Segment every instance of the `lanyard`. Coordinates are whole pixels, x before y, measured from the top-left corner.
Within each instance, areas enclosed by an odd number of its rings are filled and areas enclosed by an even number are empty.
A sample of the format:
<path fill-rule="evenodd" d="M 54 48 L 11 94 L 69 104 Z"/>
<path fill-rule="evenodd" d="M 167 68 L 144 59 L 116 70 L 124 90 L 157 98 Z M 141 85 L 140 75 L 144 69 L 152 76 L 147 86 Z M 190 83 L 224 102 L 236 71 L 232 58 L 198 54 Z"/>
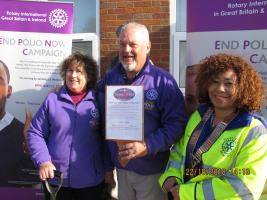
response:
<path fill-rule="evenodd" d="M 202 160 L 202 154 L 208 151 L 210 148 L 214 143 L 220 136 L 228 124 L 224 122 L 220 122 L 212 132 L 210 135 L 203 144 L 199 147 L 195 153 L 194 154 L 194 149 L 199 138 L 203 128 L 211 116 L 213 112 L 214 111 L 210 108 L 209 108 L 204 115 L 202 120 L 201 121 L 198 125 L 193 132 L 189 142 L 189 149 L 191 161 L 192 168 L 195 168 Z"/>

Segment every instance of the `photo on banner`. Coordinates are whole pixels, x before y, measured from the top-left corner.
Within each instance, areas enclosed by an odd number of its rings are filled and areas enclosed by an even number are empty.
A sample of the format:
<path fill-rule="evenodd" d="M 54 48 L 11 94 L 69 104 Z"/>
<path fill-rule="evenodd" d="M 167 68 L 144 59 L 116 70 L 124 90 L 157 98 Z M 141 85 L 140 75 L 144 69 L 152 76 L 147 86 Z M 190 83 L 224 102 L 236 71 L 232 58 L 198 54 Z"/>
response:
<path fill-rule="evenodd" d="M 57 85 L 62 85 L 58 67 L 62 60 L 71 54 L 72 42 L 71 36 L 73 25 L 73 3 L 40 2 L 28 1 L 2 1 L 0 11 L 0 59 L 8 66 L 10 73 L 10 85 L 12 85 L 12 94 L 7 101 L 7 110 L 24 123 L 26 110 L 31 111 L 33 115 L 37 110 L 49 91 Z"/>
<path fill-rule="evenodd" d="M 0 102 L 1 109 L 0 132 L 0 154 L 1 158 L 0 171 L 0 198 L 5 199 L 14 200 L 18 199 L 25 200 L 39 200 L 43 199 L 43 193 L 40 189 L 40 182 L 38 172 L 36 176 L 32 176 L 28 173 L 35 169 L 28 153 L 23 133 L 26 111 L 30 111 L 34 115 L 49 92 L 57 85 L 62 85 L 61 76 L 60 77 L 58 66 L 65 58 L 71 54 L 72 45 L 72 41 L 71 37 L 73 25 L 73 3 L 40 2 L 38 1 L 10 1 L 2 0 L 0 8 L 0 74 L 1 78 L 0 83 L 0 93 L 1 97 Z"/>

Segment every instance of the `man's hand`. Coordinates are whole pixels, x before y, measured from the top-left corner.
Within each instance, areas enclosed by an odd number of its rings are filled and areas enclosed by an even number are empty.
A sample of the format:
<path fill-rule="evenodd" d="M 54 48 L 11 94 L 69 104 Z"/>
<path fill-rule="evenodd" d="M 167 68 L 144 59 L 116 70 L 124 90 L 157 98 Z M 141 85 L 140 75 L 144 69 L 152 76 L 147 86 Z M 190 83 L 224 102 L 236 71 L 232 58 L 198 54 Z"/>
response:
<path fill-rule="evenodd" d="M 128 160 L 139 157 L 143 157 L 143 156 L 147 155 L 148 150 L 145 142 L 132 142 L 125 144 L 119 147 L 119 156 L 121 160 Z"/>
<path fill-rule="evenodd" d="M 179 185 L 177 185 L 177 182 L 175 177 L 170 177 L 164 182 L 163 187 L 163 189 L 167 192 L 171 193 L 171 194 L 173 198 L 173 200 L 177 200 L 181 199 L 179 197 Z"/>
<path fill-rule="evenodd" d="M 166 181 L 164 182 L 163 187 L 163 188 L 166 192 L 170 192 L 170 189 L 176 185 L 177 185 L 177 182 L 175 177 L 168 177 Z"/>
<path fill-rule="evenodd" d="M 170 189 L 171 194 L 172 192 L 173 200 L 180 200 L 179 195 L 179 185 L 176 185 Z"/>
<path fill-rule="evenodd" d="M 42 163 L 39 168 L 39 175 L 40 179 L 44 181 L 44 180 L 49 179 L 55 178 L 54 177 L 54 170 L 56 170 L 56 168 L 51 161 L 47 161 L 47 162 Z"/>

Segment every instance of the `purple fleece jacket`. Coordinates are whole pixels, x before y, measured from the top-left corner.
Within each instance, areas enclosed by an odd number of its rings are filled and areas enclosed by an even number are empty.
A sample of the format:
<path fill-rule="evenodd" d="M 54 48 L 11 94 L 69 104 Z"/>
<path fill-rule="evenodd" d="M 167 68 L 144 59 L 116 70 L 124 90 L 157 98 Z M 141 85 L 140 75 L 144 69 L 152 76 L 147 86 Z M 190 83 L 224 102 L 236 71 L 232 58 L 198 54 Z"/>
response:
<path fill-rule="evenodd" d="M 144 135 L 148 150 L 148 155 L 130 160 L 126 167 L 124 169 L 136 172 L 142 175 L 161 173 L 165 170 L 169 155 L 169 148 L 180 139 L 184 131 L 185 126 L 188 119 L 185 112 L 184 98 L 174 79 L 168 72 L 153 65 L 147 57 L 146 64 L 133 80 L 128 80 L 124 69 L 121 64 L 119 64 L 109 71 L 103 79 L 98 82 L 97 90 L 101 104 L 100 109 L 103 116 L 105 112 L 104 110 L 105 88 L 106 85 L 144 85 Z M 110 156 L 114 164 L 118 168 L 123 168 L 118 161 L 118 151 L 116 143 L 113 141 L 107 141 L 110 153 Z"/>

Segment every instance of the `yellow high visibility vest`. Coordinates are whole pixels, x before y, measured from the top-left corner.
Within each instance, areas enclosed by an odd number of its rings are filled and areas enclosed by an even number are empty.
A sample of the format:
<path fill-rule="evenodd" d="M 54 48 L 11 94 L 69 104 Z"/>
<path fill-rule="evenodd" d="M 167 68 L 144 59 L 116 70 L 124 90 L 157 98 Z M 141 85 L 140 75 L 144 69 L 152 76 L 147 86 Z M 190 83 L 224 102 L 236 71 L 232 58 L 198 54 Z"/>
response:
<path fill-rule="evenodd" d="M 206 199 L 206 200 L 221 199 L 258 199 L 260 196 L 267 177 L 267 131 L 263 124 L 257 119 L 253 117 L 249 126 L 242 127 L 224 131 L 207 152 L 202 154 L 202 161 L 203 165 L 201 169 L 185 169 L 185 162 L 186 150 L 191 134 L 201 120 L 201 116 L 197 110 L 190 118 L 186 128 L 185 133 L 179 142 L 172 147 L 170 157 L 165 171 L 160 177 L 159 181 L 161 188 L 168 177 L 175 177 L 179 186 L 179 195 L 181 200 Z M 186 174 L 193 177 L 188 182 L 184 183 L 184 175 Z"/>

